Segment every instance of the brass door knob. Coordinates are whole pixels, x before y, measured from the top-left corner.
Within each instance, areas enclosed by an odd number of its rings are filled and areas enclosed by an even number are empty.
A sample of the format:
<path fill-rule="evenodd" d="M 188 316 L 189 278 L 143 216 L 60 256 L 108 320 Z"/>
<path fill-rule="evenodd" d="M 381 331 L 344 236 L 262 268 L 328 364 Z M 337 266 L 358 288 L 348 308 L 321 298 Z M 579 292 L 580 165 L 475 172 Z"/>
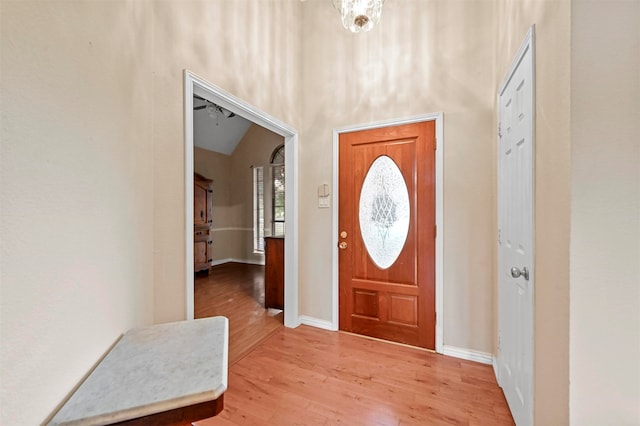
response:
<path fill-rule="evenodd" d="M 346 249 L 347 247 L 347 243 L 344 241 L 339 243 L 339 248 L 342 249 Z"/>

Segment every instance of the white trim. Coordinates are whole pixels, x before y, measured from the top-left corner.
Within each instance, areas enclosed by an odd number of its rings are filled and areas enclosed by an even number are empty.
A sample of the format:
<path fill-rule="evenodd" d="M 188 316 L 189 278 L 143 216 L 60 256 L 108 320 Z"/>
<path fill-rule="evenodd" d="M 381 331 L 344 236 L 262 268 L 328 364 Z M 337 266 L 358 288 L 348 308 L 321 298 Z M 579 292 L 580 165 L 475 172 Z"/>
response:
<path fill-rule="evenodd" d="M 185 267 L 186 275 L 185 279 L 186 293 L 186 320 L 194 320 L 194 267 L 193 263 L 194 255 L 193 247 L 194 243 L 193 232 L 193 167 L 194 145 L 193 130 L 194 124 L 193 115 L 193 99 L 194 81 L 190 73 L 185 70 L 184 75 L 184 148 L 185 162 L 184 166 L 185 174 L 184 184 L 185 216 L 185 234 L 186 238 L 185 257 Z"/>
<path fill-rule="evenodd" d="M 438 230 L 435 245 L 435 288 L 436 330 L 435 349 L 437 353 L 443 353 L 444 331 L 443 275 L 444 267 L 443 256 L 444 216 L 443 212 L 444 198 L 444 146 L 443 115 L 442 111 L 434 113 L 418 115 L 400 119 L 383 121 L 334 129 L 333 134 L 333 196 L 332 219 L 333 223 L 332 250 L 332 329 L 337 330 L 339 325 L 339 302 L 338 297 L 339 293 L 338 270 L 338 197 L 339 137 L 341 133 L 372 129 L 383 127 L 401 125 L 427 121 L 435 121 L 436 128 L 435 130 L 437 143 L 435 157 L 436 197 L 436 225 Z"/>
<path fill-rule="evenodd" d="M 460 348 L 447 345 L 444 345 L 444 349 L 443 354 L 449 356 L 458 358 L 470 361 L 478 362 L 483 364 L 492 365 L 493 361 L 493 357 L 492 354 L 488 353 L 464 348 Z"/>
<path fill-rule="evenodd" d="M 494 373 L 494 375 L 496 378 L 498 384 L 501 388 L 501 385 L 499 381 L 498 380 L 498 371 L 497 356 L 492 356 L 492 365 Z"/>
<path fill-rule="evenodd" d="M 436 166 L 435 176 L 436 180 L 436 225 L 438 230 L 435 243 L 435 273 L 436 287 L 435 291 L 436 305 L 436 352 L 441 354 L 444 350 L 444 250 L 443 246 L 444 236 L 444 145 L 443 114 L 439 113 L 435 119 L 436 123 L 436 136 L 437 144 L 435 158 Z"/>
<path fill-rule="evenodd" d="M 265 264 L 264 260 L 243 259 L 235 258 L 227 258 L 223 259 L 215 260 L 211 263 L 212 266 L 216 266 L 224 264 L 233 262 L 234 263 L 238 263 L 256 265 L 260 265 L 264 266 Z"/>
<path fill-rule="evenodd" d="M 224 227 L 220 228 L 214 228 L 210 230 L 213 232 L 234 231 L 252 232 L 253 228 L 233 227 Z"/>
<path fill-rule="evenodd" d="M 299 326 L 298 311 L 299 292 L 298 255 L 299 251 L 298 242 L 298 183 L 299 175 L 298 152 L 298 135 L 296 131 L 292 136 L 285 138 L 285 161 L 289 178 L 286 183 L 285 188 L 285 267 L 285 298 L 284 325 L 292 328 Z"/>
<path fill-rule="evenodd" d="M 303 315 L 299 317 L 299 323 L 302 325 L 306 325 L 314 327 L 331 331 L 337 331 L 332 322 L 311 317 Z"/>
<path fill-rule="evenodd" d="M 184 125 L 185 157 L 184 162 L 185 177 L 185 195 L 186 269 L 185 283 L 186 291 L 186 319 L 194 319 L 193 284 L 193 194 L 193 94 L 195 93 L 252 122 L 284 137 L 285 143 L 285 160 L 288 178 L 285 190 L 285 215 L 286 219 L 285 258 L 285 272 L 284 297 L 285 301 L 284 326 L 293 327 L 298 325 L 298 192 L 298 133 L 296 129 L 208 82 L 185 68 L 184 73 Z"/>

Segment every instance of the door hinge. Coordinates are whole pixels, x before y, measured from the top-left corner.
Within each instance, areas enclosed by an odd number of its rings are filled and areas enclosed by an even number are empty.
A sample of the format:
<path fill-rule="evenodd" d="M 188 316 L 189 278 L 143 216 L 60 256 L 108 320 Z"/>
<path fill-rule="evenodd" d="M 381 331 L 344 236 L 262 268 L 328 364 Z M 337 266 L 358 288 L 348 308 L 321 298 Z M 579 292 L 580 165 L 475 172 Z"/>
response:
<path fill-rule="evenodd" d="M 434 225 L 434 238 L 438 237 L 437 236 L 437 225 Z"/>
<path fill-rule="evenodd" d="M 498 244 L 501 245 L 501 230 L 499 227 L 498 232 Z"/>
<path fill-rule="evenodd" d="M 501 129 L 501 123 L 498 123 L 498 136 L 500 137 L 502 136 Z"/>
<path fill-rule="evenodd" d="M 438 142 L 437 138 L 434 138 L 434 151 L 437 150 L 437 142 Z"/>

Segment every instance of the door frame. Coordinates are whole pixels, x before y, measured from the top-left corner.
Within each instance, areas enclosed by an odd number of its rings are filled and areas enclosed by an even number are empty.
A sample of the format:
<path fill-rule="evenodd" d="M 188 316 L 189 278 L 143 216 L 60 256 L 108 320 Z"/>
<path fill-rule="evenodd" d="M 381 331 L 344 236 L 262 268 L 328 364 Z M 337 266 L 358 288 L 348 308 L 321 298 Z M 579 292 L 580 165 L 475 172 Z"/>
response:
<path fill-rule="evenodd" d="M 338 256 L 338 199 L 339 186 L 338 182 L 339 150 L 339 137 L 343 133 L 429 121 L 435 121 L 436 144 L 435 161 L 435 212 L 437 231 L 435 246 L 435 301 L 436 319 L 435 348 L 437 353 L 443 353 L 444 308 L 443 299 L 443 244 L 444 226 L 443 203 L 443 167 L 444 161 L 443 112 L 437 112 L 401 118 L 337 128 L 333 129 L 333 195 L 332 228 L 333 232 L 332 239 L 332 330 L 339 330 L 339 279 Z"/>
<path fill-rule="evenodd" d="M 284 137 L 285 153 L 285 162 L 287 169 L 287 184 L 285 188 L 285 264 L 284 295 L 284 326 L 289 327 L 299 326 L 298 303 L 298 202 L 297 198 L 298 176 L 298 133 L 296 129 L 264 112 L 237 97 L 210 83 L 189 70 L 184 69 L 184 128 L 185 212 L 186 305 L 187 320 L 194 319 L 193 226 L 193 154 L 194 150 L 193 131 L 193 97 L 195 93 L 252 122 Z"/>

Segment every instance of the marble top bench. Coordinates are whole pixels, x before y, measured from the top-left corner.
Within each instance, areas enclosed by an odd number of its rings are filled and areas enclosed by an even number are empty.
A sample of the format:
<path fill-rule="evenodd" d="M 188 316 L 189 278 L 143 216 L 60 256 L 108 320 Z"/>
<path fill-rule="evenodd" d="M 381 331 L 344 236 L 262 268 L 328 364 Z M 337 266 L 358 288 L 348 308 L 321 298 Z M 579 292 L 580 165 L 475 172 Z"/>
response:
<path fill-rule="evenodd" d="M 184 424 L 214 416 L 222 410 L 223 394 L 227 388 L 228 360 L 228 320 L 224 317 L 214 317 L 187 321 L 183 321 L 132 329 L 125 334 L 58 411 L 48 425 L 102 425 L 118 423 L 129 424 Z"/>

